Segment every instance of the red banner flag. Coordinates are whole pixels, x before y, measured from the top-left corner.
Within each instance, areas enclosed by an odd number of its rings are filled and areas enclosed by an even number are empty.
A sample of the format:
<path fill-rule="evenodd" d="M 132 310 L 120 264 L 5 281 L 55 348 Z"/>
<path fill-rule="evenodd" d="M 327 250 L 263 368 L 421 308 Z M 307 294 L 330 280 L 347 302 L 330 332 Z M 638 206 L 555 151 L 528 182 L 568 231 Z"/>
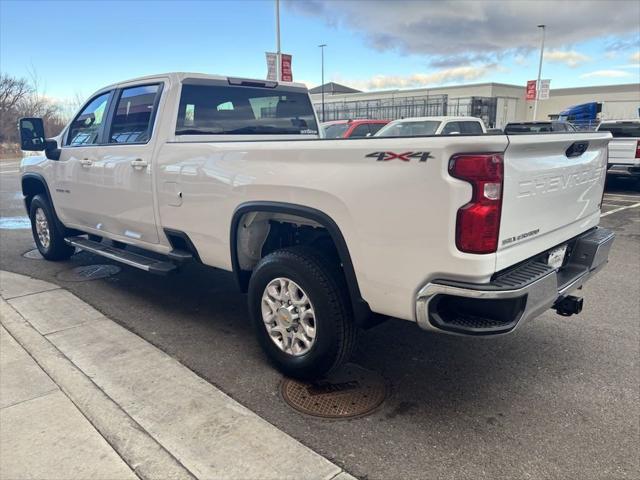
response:
<path fill-rule="evenodd" d="M 535 80 L 529 80 L 531 81 L 527 81 L 526 92 L 526 100 L 535 100 L 537 91 L 536 93 L 537 88 L 536 87 L 537 81 Z"/>
<path fill-rule="evenodd" d="M 291 63 L 292 63 L 292 56 L 288 54 L 281 54 L 281 81 L 288 82 L 293 82 Z"/>

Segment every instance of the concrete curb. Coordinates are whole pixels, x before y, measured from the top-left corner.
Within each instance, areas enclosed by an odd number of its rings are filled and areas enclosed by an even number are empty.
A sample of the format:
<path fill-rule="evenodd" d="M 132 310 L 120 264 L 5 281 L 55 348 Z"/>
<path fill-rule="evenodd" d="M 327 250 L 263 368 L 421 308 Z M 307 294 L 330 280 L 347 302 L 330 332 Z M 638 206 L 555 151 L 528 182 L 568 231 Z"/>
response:
<path fill-rule="evenodd" d="M 51 378 L 140 478 L 147 479 L 161 478 L 182 479 L 194 479 L 195 477 L 136 423 L 112 400 L 48 341 L 45 337 L 40 334 L 4 300 L 0 298 L 0 321 L 5 328 Z"/>
<path fill-rule="evenodd" d="M 0 294 L 9 300 L 0 300 L 0 322 L 53 380 L 132 469 L 143 479 L 162 478 L 325 479 L 350 480 L 352 476 L 242 406 L 166 354 L 134 334 L 116 324 L 73 295 L 55 285 L 0 270 Z"/>

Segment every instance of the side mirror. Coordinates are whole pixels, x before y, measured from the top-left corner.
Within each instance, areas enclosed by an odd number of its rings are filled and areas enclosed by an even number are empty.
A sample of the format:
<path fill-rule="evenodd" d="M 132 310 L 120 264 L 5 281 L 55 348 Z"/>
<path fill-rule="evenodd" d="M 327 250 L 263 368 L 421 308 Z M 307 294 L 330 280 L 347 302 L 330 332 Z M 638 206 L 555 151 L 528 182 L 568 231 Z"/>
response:
<path fill-rule="evenodd" d="M 19 120 L 19 128 L 21 143 L 21 149 L 24 151 L 42 151 L 46 149 L 46 141 L 43 122 L 41 118 L 23 118 Z"/>
<path fill-rule="evenodd" d="M 21 143 L 21 150 L 26 151 L 45 151 L 46 157 L 52 160 L 59 160 L 61 152 L 55 140 L 47 140 L 45 137 L 43 121 L 41 118 L 23 118 L 19 120 L 19 128 Z"/>

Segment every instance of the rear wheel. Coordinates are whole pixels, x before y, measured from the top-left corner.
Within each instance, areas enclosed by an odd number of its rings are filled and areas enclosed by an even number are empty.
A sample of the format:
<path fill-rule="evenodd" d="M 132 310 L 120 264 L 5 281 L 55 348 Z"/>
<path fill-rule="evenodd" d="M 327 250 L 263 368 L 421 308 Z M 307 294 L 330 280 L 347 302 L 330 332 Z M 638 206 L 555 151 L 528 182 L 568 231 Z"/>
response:
<path fill-rule="evenodd" d="M 355 345 L 356 333 L 344 279 L 337 269 L 332 268 L 332 263 L 312 248 L 300 246 L 278 250 L 264 257 L 256 266 L 250 280 L 248 293 L 250 312 L 255 332 L 263 349 L 269 358 L 285 375 L 305 379 L 318 378 L 336 369 L 349 358 Z"/>
<path fill-rule="evenodd" d="M 57 224 L 48 198 L 42 195 L 36 195 L 31 202 L 29 211 L 32 229 L 33 238 L 40 253 L 45 259 L 54 261 L 67 259 L 75 252 L 74 248 L 66 244 L 64 240 L 64 236 Z"/>

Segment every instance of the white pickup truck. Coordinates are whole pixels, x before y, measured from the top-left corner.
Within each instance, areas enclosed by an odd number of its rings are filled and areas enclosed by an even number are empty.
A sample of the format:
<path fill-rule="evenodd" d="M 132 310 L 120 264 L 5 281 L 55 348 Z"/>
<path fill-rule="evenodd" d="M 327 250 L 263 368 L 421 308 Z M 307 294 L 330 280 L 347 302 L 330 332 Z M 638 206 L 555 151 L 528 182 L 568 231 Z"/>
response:
<path fill-rule="evenodd" d="M 375 133 L 376 137 L 397 137 L 418 136 L 435 135 L 486 134 L 487 130 L 483 121 L 479 118 L 467 116 L 458 117 L 452 116 L 435 116 L 431 117 L 417 117 L 401 119 L 390 122 Z"/>
<path fill-rule="evenodd" d="M 248 292 L 249 310 L 259 341 L 269 358 L 287 375 L 305 378 L 318 377 L 336 368 L 350 356 L 359 327 L 367 327 L 388 316 L 412 321 L 425 330 L 462 335 L 503 335 L 551 308 L 564 316 L 580 312 L 583 300 L 570 294 L 606 263 L 614 234 L 598 226 L 606 169 L 609 133 L 569 133 L 538 135 L 457 135 L 336 140 L 318 138 L 318 122 L 307 92 L 302 85 L 173 72 L 108 86 L 94 94 L 57 138 L 46 139 L 41 119 L 27 118 L 20 121 L 22 150 L 45 151 L 45 155 L 22 160 L 22 188 L 37 248 L 47 260 L 64 260 L 81 249 L 154 273 L 171 273 L 183 262 L 194 261 L 233 272 L 242 290 Z"/>
<path fill-rule="evenodd" d="M 608 146 L 609 151 L 608 158 L 608 174 L 612 176 L 624 176 L 634 178 L 640 183 L 640 119 L 633 120 L 612 120 L 602 121 L 598 126 L 597 131 L 602 132 L 610 132 L 613 137 Z"/>

